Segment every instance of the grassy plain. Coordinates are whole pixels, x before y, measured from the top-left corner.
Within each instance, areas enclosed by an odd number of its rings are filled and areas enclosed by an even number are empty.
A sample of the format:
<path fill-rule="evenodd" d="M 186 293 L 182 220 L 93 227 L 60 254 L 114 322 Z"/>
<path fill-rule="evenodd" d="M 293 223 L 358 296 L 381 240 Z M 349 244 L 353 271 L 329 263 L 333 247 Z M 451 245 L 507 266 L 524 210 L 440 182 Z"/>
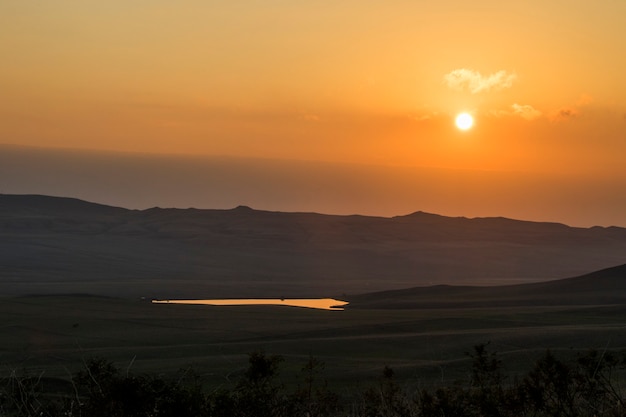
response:
<path fill-rule="evenodd" d="M 536 358 L 549 349 L 565 357 L 592 349 L 626 349 L 626 305 L 548 307 L 544 306 L 416 309 L 348 309 L 344 311 L 327 311 L 286 307 L 221 307 L 163 304 L 153 304 L 148 300 L 72 295 L 68 296 L 38 296 L 3 298 L 0 303 L 0 371 L 4 375 L 25 369 L 32 373 L 53 377 L 66 377 L 81 367 L 84 360 L 94 357 L 103 357 L 132 372 L 174 376 L 178 370 L 192 367 L 208 385 L 216 387 L 236 381 L 247 367 L 247 353 L 260 350 L 286 358 L 281 367 L 281 378 L 288 384 L 300 382 L 300 371 L 310 355 L 326 363 L 322 377 L 335 387 L 360 387 L 372 383 L 380 376 L 385 365 L 392 367 L 398 379 L 409 385 L 449 384 L 468 377 L 470 361 L 466 353 L 476 344 L 490 342 L 489 349 L 497 352 L 509 376 L 529 370 Z"/>

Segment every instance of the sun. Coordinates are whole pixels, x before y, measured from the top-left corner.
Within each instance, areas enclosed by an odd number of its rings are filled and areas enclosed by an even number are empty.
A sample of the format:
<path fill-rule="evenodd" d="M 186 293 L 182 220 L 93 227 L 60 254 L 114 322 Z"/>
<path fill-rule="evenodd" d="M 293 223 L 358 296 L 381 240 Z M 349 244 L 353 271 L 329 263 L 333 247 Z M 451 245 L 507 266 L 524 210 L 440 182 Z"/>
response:
<path fill-rule="evenodd" d="M 473 126 L 474 122 L 473 116 L 468 113 L 464 112 L 460 113 L 456 116 L 455 123 L 458 129 L 463 130 L 468 130 Z"/>

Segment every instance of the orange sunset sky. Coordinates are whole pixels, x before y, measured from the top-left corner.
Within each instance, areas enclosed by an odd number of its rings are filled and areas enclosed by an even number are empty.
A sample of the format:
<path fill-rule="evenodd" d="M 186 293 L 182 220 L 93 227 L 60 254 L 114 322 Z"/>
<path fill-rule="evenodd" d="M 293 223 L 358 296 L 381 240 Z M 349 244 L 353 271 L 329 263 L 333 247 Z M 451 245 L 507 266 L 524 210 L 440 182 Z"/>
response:
<path fill-rule="evenodd" d="M 25 158 L 21 166 L 48 178 L 44 181 L 4 167 L 0 192 L 60 194 L 137 208 L 151 205 L 216 208 L 245 204 L 264 209 L 393 215 L 422 210 L 451 215 L 511 217 L 566 222 L 576 225 L 626 225 L 626 52 L 626 2 L 621 0 L 529 1 L 297 1 L 115 0 L 99 2 L 79 0 L 36 1 L 5 0 L 0 3 L 0 143 L 29 147 L 90 150 L 113 159 L 152 158 L 154 165 L 140 174 L 141 165 L 124 164 L 130 183 L 151 190 L 149 198 L 135 199 L 129 184 L 98 184 L 99 175 L 82 166 L 50 183 L 53 167 Z M 211 175 L 199 168 L 174 187 L 158 189 L 148 183 L 171 181 L 176 166 L 191 157 L 199 167 L 203 156 L 237 161 L 223 175 L 221 189 L 207 192 L 198 176 Z M 455 128 L 454 118 L 462 110 L 474 116 L 474 126 L 466 132 Z M 255 169 L 256 187 L 245 179 L 247 164 Z M 73 175 L 95 178 L 89 185 L 73 183 Z M 266 174 L 273 169 L 282 170 L 280 175 Z"/>

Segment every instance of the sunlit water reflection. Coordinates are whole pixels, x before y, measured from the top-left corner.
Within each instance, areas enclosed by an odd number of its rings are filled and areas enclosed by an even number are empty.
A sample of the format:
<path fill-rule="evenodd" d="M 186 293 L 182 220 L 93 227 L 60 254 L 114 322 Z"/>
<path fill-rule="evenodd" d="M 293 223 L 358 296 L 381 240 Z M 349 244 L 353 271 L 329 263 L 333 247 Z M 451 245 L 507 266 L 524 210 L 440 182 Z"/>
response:
<path fill-rule="evenodd" d="M 309 308 L 327 310 L 344 310 L 344 306 L 349 303 L 341 300 L 326 298 L 320 299 L 216 299 L 194 300 L 152 300 L 153 303 L 166 304 L 182 304 L 201 305 L 224 306 L 259 305 L 287 306 Z"/>

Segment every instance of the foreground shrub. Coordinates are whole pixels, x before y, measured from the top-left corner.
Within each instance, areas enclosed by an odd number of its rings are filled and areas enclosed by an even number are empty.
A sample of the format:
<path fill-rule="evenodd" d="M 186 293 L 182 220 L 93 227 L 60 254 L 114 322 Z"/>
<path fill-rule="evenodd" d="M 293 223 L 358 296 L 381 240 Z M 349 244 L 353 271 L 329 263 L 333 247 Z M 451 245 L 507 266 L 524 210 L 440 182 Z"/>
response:
<path fill-rule="evenodd" d="M 121 375 L 118 368 L 103 359 L 94 359 L 86 363 L 85 369 L 78 373 L 76 378 L 77 392 L 81 403 L 80 415 L 97 417 L 122 416 L 134 417 L 155 416 L 178 416 L 182 417 L 203 416 L 208 416 L 208 408 L 205 396 L 198 384 L 184 385 L 151 376 Z"/>
<path fill-rule="evenodd" d="M 548 351 L 538 359 L 531 370 L 516 382 L 506 383 L 498 355 L 487 350 L 488 345 L 477 345 L 469 355 L 471 362 L 468 380 L 451 386 L 434 389 L 409 390 L 397 382 L 392 368 L 385 367 L 377 383 L 347 399 L 330 390 L 323 376 L 324 364 L 311 356 L 301 370 L 301 383 L 288 389 L 277 379 L 283 359 L 279 356 L 269 356 L 262 352 L 252 352 L 248 358 L 248 368 L 234 385 L 209 393 L 204 391 L 199 378 L 187 370 L 178 380 L 168 380 L 154 376 L 125 373 L 106 360 L 98 358 L 87 361 L 83 369 L 53 389 L 41 375 L 36 376 L 12 371 L 0 381 L 0 417 L 18 416 L 69 417 L 206 417 L 442 417 L 602 417 L 625 417 L 624 392 L 619 383 L 619 375 L 624 369 L 624 353 L 591 351 L 567 362 Z"/>

